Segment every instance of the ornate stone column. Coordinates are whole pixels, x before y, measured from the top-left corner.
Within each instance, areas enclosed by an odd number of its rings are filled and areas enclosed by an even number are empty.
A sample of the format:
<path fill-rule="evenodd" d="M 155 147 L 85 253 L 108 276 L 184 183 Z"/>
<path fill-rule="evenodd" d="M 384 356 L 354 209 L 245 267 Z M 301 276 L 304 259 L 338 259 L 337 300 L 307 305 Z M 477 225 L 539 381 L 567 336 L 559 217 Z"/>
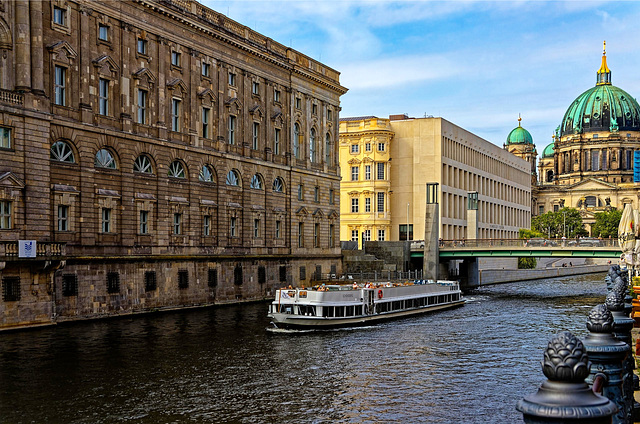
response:
<path fill-rule="evenodd" d="M 16 47 L 15 62 L 15 89 L 19 91 L 31 91 L 31 52 L 30 43 L 29 0 L 16 0 L 15 4 L 16 24 L 16 32 L 15 43 Z"/>
<path fill-rule="evenodd" d="M 43 58 L 44 54 L 43 47 L 43 19 L 42 2 L 38 1 L 33 1 L 29 3 L 30 7 L 31 33 L 31 86 L 34 94 L 41 95 L 45 95 L 44 86 L 44 65 Z"/>

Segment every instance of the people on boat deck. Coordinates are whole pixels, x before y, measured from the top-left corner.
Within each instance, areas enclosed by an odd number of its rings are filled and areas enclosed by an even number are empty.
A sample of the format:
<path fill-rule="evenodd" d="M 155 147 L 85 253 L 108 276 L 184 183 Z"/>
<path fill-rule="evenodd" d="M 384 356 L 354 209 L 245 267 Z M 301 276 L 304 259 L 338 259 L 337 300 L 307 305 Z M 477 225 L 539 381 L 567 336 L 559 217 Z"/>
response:
<path fill-rule="evenodd" d="M 358 285 L 355 281 L 353 284 L 353 289 L 357 289 L 358 287 Z"/>

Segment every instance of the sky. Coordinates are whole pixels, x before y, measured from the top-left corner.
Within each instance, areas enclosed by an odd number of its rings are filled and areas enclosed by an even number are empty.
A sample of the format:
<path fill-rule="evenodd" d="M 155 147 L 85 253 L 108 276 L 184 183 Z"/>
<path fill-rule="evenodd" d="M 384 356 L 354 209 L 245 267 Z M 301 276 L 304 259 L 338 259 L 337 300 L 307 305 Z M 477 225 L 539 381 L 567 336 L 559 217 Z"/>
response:
<path fill-rule="evenodd" d="M 612 74 L 612 83 L 636 98 L 640 93 L 640 2 L 570 1 L 361 1 L 357 0 L 287 1 L 249 0 L 222 1 L 200 0 L 205 5 L 340 72 L 340 83 L 350 90 L 341 99 L 340 117 L 369 116 L 387 117 L 392 114 L 407 114 L 412 117 L 437 116 L 445 119 L 499 146 L 503 145 L 510 131 L 518 125 L 518 115 L 522 117 L 522 124 L 532 135 L 539 154 L 552 141 L 551 137 L 572 101 L 595 84 L 597 71 L 600 67 L 604 40 L 606 40 L 607 62 Z"/>

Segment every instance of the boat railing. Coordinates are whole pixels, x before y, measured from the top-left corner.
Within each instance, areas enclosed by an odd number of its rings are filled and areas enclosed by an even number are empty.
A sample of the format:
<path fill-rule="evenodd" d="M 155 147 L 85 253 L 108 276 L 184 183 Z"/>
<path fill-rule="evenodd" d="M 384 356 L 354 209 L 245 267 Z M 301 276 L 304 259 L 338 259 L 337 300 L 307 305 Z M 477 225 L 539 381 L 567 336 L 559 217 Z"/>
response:
<path fill-rule="evenodd" d="M 340 274 L 334 273 L 314 273 L 312 276 L 312 282 L 356 282 L 369 281 L 374 282 L 391 281 L 406 280 L 410 281 L 419 280 L 423 280 L 423 273 L 421 269 L 417 270 L 403 271 L 393 271 L 387 270 L 381 271 L 353 272 Z"/>

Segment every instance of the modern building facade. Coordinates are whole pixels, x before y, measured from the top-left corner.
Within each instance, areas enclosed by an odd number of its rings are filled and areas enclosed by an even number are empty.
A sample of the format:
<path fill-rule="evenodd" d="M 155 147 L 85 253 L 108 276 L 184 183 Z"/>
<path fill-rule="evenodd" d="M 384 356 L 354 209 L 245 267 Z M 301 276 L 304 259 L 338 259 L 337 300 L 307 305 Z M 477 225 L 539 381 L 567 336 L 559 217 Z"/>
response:
<path fill-rule="evenodd" d="M 633 96 L 612 84 L 611 71 L 608 67 L 605 49 L 602 56 L 601 65 L 596 74 L 596 84 L 577 97 L 569 106 L 553 137 L 553 142 L 545 147 L 538 165 L 539 175 L 538 183 L 534 188 L 533 214 L 537 215 L 567 207 L 578 208 L 588 229 L 595 220 L 595 213 L 613 208 L 623 209 L 627 203 L 638 209 L 638 185 L 634 181 L 634 152 L 638 151 L 640 139 L 640 106 Z"/>
<path fill-rule="evenodd" d="M 338 133 L 339 96 L 347 91 L 340 85 L 338 72 L 191 0 L 139 0 L 112 2 L 56 0 L 48 2 L 19 0 L 0 3 L 0 182 L 0 271 L 2 286 L 0 328 L 50 323 L 61 320 L 103 316 L 164 308 L 258 299 L 271 295 L 273 286 L 307 283 L 315 273 L 340 272 Z"/>
<path fill-rule="evenodd" d="M 461 240 L 467 238 L 517 238 L 519 229 L 530 227 L 531 189 L 531 164 L 487 141 L 441 118 L 410 118 L 405 115 L 393 115 L 388 119 L 372 117 L 340 118 L 340 160 L 342 172 L 341 195 L 341 240 L 360 240 L 364 237 L 379 240 L 380 234 L 390 241 L 423 239 L 425 230 L 426 183 L 438 183 L 440 238 Z M 377 171 L 379 166 L 385 173 L 375 173 L 370 180 L 367 173 L 369 164 Z M 378 207 L 367 211 L 367 203 Z M 385 203 L 377 203 L 378 197 L 383 198 Z M 384 144 L 384 152 L 379 146 Z"/>

